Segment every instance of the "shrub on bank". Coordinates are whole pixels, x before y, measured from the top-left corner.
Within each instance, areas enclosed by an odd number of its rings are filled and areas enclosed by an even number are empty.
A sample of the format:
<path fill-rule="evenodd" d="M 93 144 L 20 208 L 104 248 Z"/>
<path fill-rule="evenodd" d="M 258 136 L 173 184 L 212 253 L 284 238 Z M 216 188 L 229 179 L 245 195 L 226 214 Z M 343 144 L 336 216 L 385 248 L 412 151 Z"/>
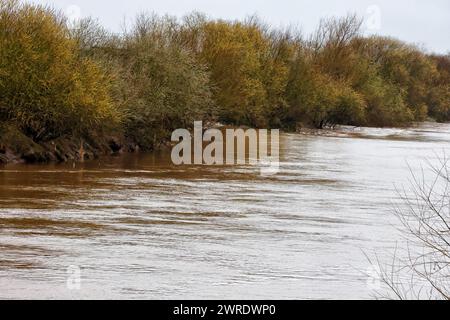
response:
<path fill-rule="evenodd" d="M 9 0 L 2 0 L 0 10 L 0 120 L 14 123 L 28 136 L 37 142 L 44 141 L 66 134 L 83 134 L 102 123 L 112 123 L 119 120 L 109 93 L 110 79 L 92 59 L 79 57 L 77 45 L 69 36 L 64 17 L 49 8 L 25 4 Z"/>
<path fill-rule="evenodd" d="M 214 112 L 214 106 L 211 94 L 209 75 L 205 66 L 196 59 L 192 52 L 181 46 L 174 41 L 170 41 L 171 25 L 171 19 L 160 19 L 153 17 L 141 16 L 132 30 L 123 39 L 118 59 L 121 70 L 122 95 L 118 98 L 125 116 L 125 134 L 143 148 L 147 149 L 157 147 L 159 143 L 170 137 L 172 130 L 179 128 L 190 128 L 195 120 L 210 118 Z"/>

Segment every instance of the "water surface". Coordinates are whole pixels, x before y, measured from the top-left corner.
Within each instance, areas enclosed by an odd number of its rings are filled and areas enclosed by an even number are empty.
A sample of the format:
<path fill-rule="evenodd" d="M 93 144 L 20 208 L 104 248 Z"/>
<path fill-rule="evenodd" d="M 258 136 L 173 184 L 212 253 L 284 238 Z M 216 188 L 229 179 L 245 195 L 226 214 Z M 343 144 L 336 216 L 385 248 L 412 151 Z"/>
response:
<path fill-rule="evenodd" d="M 212 167 L 197 166 L 179 167 L 171 165 L 169 153 L 126 155 L 97 160 L 74 166 L 70 164 L 36 165 L 10 165 L 0 168 L 0 299 L 34 298 L 214 299 L 297 299 L 370 298 L 373 293 L 364 273 L 370 266 L 363 252 L 384 255 L 392 251 L 402 240 L 396 229 L 397 222 L 392 213 L 393 204 L 399 200 L 395 189 L 408 185 L 409 169 L 418 172 L 427 160 L 433 161 L 448 149 L 450 125 L 425 124 L 413 129 L 345 129 L 322 136 L 283 134 L 281 167 L 278 175 L 263 178 L 256 166 Z M 69 266 L 79 266 L 82 280 L 80 290 L 69 290 L 67 285 Z"/>

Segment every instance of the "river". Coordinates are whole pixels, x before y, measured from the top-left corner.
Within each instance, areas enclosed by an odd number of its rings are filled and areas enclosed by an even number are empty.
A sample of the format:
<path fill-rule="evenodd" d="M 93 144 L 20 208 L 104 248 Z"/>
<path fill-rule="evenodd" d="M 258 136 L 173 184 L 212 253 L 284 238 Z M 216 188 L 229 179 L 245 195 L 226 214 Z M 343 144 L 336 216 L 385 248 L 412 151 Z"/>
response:
<path fill-rule="evenodd" d="M 416 171 L 448 150 L 450 138 L 450 125 L 426 123 L 414 128 L 392 129 L 346 128 L 324 136 L 283 134 L 280 173 L 273 176 L 261 176 L 258 166 L 207 167 L 203 166 L 173 166 L 168 153 L 140 154 L 104 158 L 82 164 L 8 165 L 0 168 L 0 299 L 52 299 L 138 299 L 370 299 L 374 293 L 366 272 L 371 266 L 364 254 L 388 256 L 396 246 L 403 245 L 392 210 L 399 197 L 395 189 L 407 187 L 411 170 Z M 81 278 L 79 287 L 71 280 Z"/>

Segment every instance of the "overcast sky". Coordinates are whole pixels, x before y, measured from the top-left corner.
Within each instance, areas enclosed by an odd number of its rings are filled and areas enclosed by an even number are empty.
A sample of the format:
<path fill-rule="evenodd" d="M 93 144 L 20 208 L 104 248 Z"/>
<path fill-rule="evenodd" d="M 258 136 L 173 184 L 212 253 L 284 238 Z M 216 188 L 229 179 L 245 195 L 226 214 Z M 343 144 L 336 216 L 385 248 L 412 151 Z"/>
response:
<path fill-rule="evenodd" d="M 127 0 L 123 1 L 111 0 L 29 0 L 29 2 L 52 5 L 67 12 L 74 17 L 81 15 L 82 17 L 91 16 L 98 18 L 103 25 L 114 31 L 119 31 L 124 19 L 130 19 L 140 12 L 145 11 L 181 16 L 193 11 L 199 11 L 215 18 L 239 19 L 255 13 L 265 21 L 277 26 L 294 24 L 301 27 L 306 34 L 315 29 L 321 17 L 344 15 L 349 12 L 354 12 L 366 17 L 366 32 L 392 36 L 410 42 L 422 45 L 430 51 L 442 53 L 450 52 L 450 0 L 444 0 L 299 0 L 154 0 Z"/>

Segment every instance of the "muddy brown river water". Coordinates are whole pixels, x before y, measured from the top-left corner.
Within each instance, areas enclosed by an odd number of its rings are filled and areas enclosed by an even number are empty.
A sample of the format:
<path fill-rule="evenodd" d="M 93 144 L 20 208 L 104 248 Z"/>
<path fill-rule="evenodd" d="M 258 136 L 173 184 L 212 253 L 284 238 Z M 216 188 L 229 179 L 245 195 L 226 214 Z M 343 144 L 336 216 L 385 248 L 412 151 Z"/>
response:
<path fill-rule="evenodd" d="M 373 292 L 365 272 L 371 267 L 364 253 L 386 255 L 403 242 L 396 229 L 397 222 L 392 213 L 393 204 L 399 201 L 396 189 L 408 185 L 410 170 L 417 171 L 429 161 L 433 162 L 449 148 L 450 125 L 427 124 L 411 129 L 344 129 L 325 136 L 286 134 L 282 136 L 282 155 L 279 175 L 262 177 L 257 166 L 208 167 L 202 166 L 173 166 L 167 153 L 126 155 L 87 162 L 74 168 L 71 164 L 35 165 L 10 165 L 0 168 L 0 299 L 64 298 L 185 299 L 340 299 L 369 298 Z M 74 276 L 82 280 L 79 287 L 68 285 Z"/>

